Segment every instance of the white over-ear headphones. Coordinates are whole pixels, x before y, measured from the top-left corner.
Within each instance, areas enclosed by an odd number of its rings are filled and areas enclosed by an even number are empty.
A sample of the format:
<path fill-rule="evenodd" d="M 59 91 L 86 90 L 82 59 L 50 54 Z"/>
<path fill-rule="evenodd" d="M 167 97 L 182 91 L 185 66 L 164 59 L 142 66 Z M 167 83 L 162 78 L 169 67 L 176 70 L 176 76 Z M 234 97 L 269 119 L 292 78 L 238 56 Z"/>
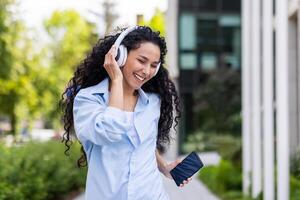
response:
<path fill-rule="evenodd" d="M 126 35 L 135 30 L 138 29 L 139 26 L 134 26 L 126 29 L 121 33 L 117 39 L 114 44 L 117 50 L 117 54 L 115 58 L 117 62 L 120 67 L 124 66 L 126 61 L 128 52 L 126 47 L 123 45 L 121 45 L 122 40 L 124 39 Z M 156 68 L 156 70 L 154 76 L 157 74 L 161 63 L 159 62 Z"/>

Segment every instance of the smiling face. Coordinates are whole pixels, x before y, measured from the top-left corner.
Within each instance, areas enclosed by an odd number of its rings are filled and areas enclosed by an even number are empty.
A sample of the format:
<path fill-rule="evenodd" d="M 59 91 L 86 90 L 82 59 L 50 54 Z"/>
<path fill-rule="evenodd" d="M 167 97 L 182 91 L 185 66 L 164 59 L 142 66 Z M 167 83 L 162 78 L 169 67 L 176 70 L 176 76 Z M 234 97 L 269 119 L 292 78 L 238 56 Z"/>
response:
<path fill-rule="evenodd" d="M 125 82 L 129 88 L 136 90 L 140 88 L 140 87 L 154 76 L 155 72 L 160 60 L 160 50 L 159 46 L 150 42 L 144 42 L 139 45 L 139 48 L 129 51 L 127 59 L 125 64 L 122 70 Z"/>

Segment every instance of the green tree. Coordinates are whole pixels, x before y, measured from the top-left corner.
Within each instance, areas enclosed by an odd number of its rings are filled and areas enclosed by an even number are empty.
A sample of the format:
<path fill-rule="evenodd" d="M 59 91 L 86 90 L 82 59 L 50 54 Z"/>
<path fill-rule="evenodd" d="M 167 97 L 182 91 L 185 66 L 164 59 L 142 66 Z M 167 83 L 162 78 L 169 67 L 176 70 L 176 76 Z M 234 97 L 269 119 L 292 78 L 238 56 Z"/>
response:
<path fill-rule="evenodd" d="M 12 1 L 8 0 L 1 0 L 0 3 L 0 61 L 1 65 L 0 72 L 0 78 L 4 79 L 4 78 L 8 79 L 10 71 L 10 66 L 12 62 L 12 58 L 13 56 L 10 47 L 9 48 L 10 43 L 9 39 L 9 34 L 11 31 L 9 24 L 11 20 L 11 14 L 8 10 L 8 8 L 12 3 Z"/>
<path fill-rule="evenodd" d="M 194 93 L 194 101 L 195 103 L 193 109 L 197 116 L 199 124 L 199 128 L 206 131 L 210 132 L 223 133 L 229 133 L 239 135 L 241 132 L 241 83 L 240 72 L 233 69 L 221 68 L 223 69 L 219 69 L 213 70 L 202 76 L 202 81 L 199 85 L 197 89 Z"/>
<path fill-rule="evenodd" d="M 165 19 L 165 14 L 158 8 L 156 8 L 155 13 L 151 18 L 149 21 L 142 20 L 139 24 L 140 25 L 144 25 L 148 26 L 157 31 L 161 31 L 160 32 L 164 37 L 165 35 L 165 30 L 166 26 Z"/>
<path fill-rule="evenodd" d="M 0 3 L 0 59 L 1 66 L 0 73 L 0 114 L 7 116 L 10 120 L 13 135 L 18 132 L 21 119 L 29 116 L 33 116 L 36 112 L 37 102 L 37 97 L 35 88 L 31 81 L 34 78 L 31 73 L 34 69 L 34 63 L 37 57 L 32 52 L 32 44 L 27 35 L 25 26 L 17 16 L 17 11 L 12 12 L 11 6 L 15 6 L 15 2 L 11 0 L 2 0 Z"/>
<path fill-rule="evenodd" d="M 61 94 L 65 88 L 68 81 L 71 78 L 76 67 L 85 56 L 85 54 L 91 50 L 91 46 L 96 42 L 98 36 L 95 32 L 95 25 L 87 21 L 74 10 L 66 10 L 64 11 L 55 11 L 49 19 L 45 20 L 44 25 L 47 32 L 50 38 L 48 49 L 49 54 L 47 63 L 49 63 L 49 69 L 47 77 L 48 82 L 44 85 L 38 86 L 43 90 L 45 89 L 50 92 L 47 94 L 49 99 L 48 101 L 47 114 L 44 118 L 48 121 L 50 126 L 59 127 L 60 112 L 58 106 L 58 102 L 61 97 Z"/>

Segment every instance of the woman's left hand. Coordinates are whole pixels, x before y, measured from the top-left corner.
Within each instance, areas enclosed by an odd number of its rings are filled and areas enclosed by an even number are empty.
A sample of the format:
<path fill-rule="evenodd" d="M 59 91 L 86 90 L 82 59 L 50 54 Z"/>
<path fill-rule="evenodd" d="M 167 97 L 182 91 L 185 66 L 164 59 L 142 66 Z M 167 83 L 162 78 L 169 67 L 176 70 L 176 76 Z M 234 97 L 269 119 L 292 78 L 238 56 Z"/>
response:
<path fill-rule="evenodd" d="M 168 178 L 173 179 L 173 178 L 170 173 L 170 171 L 178 165 L 181 161 L 182 160 L 178 159 L 176 161 L 166 164 L 164 168 L 163 174 Z M 184 185 L 188 184 L 192 179 L 192 177 L 188 178 L 186 181 L 185 179 L 181 185 L 180 183 L 180 187 L 184 187 Z"/>

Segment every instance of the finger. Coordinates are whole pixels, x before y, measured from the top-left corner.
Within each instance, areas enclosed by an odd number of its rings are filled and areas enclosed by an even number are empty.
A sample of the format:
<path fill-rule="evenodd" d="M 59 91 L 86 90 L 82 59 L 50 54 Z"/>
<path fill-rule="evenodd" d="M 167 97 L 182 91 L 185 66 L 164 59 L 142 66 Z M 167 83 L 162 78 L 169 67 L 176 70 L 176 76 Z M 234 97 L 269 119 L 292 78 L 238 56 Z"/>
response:
<path fill-rule="evenodd" d="M 116 56 L 116 47 L 117 46 L 113 45 L 110 50 L 111 51 L 109 51 L 111 55 L 115 58 Z"/>
<path fill-rule="evenodd" d="M 180 187 L 183 187 L 183 184 L 180 184 Z"/>
<path fill-rule="evenodd" d="M 109 61 L 110 59 L 111 66 L 117 68 L 120 66 L 118 65 L 114 55 L 111 55 Z"/>
<path fill-rule="evenodd" d="M 103 65 L 106 70 L 110 70 L 110 66 L 109 68 L 110 64 L 107 62 L 106 61 Z"/>
<path fill-rule="evenodd" d="M 105 64 L 104 64 L 106 68 L 107 69 L 112 70 L 110 69 L 114 66 L 113 59 L 113 58 L 111 54 L 108 54 L 108 56 L 105 60 Z"/>
<path fill-rule="evenodd" d="M 109 55 L 109 59 L 111 63 L 116 63 L 116 58 L 115 60 L 116 56 L 116 47 L 113 47 L 112 50 Z"/>
<path fill-rule="evenodd" d="M 114 51 L 116 47 L 114 46 L 116 45 L 112 45 L 108 52 L 110 53 Z"/>
<path fill-rule="evenodd" d="M 113 46 L 113 52 L 116 53 L 117 52 L 117 48 L 114 44 Z"/>
<path fill-rule="evenodd" d="M 184 179 L 183 184 L 187 184 L 189 182 L 185 180 Z"/>
<path fill-rule="evenodd" d="M 110 51 L 110 55 L 114 58 L 116 57 L 116 47 L 114 45 Z"/>
<path fill-rule="evenodd" d="M 188 181 L 191 181 L 192 179 L 192 177 L 188 178 Z"/>
<path fill-rule="evenodd" d="M 107 71 L 107 63 L 104 63 L 103 66 Z"/>
<path fill-rule="evenodd" d="M 108 52 L 107 52 L 105 56 L 105 60 L 111 59 L 109 58 L 114 55 L 114 49 L 115 49 L 113 45 Z"/>

